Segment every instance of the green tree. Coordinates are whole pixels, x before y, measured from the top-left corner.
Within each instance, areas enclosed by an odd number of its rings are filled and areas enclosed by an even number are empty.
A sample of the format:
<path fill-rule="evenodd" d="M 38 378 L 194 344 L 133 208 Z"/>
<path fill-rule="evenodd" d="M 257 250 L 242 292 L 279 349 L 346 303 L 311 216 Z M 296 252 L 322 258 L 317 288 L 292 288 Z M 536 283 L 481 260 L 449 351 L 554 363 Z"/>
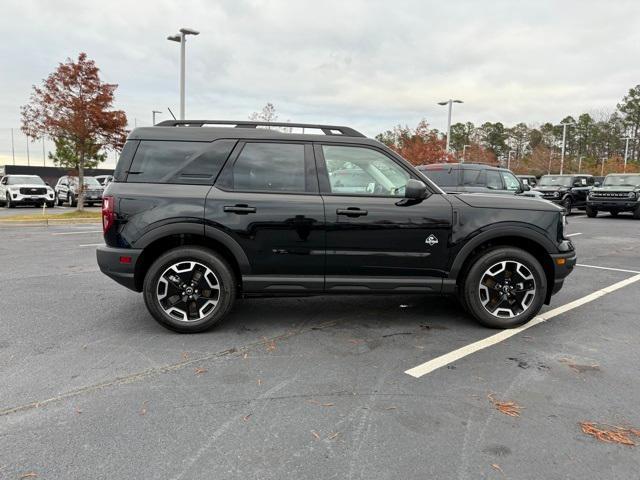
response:
<path fill-rule="evenodd" d="M 635 160 L 639 159 L 640 142 L 638 142 L 640 130 L 640 84 L 630 89 L 628 93 L 617 106 L 618 110 L 624 115 L 624 124 L 627 130 L 626 134 L 636 139 L 632 144 L 630 142 L 631 158 Z"/>
<path fill-rule="evenodd" d="M 55 154 L 48 152 L 48 157 L 58 166 L 72 169 L 77 171 L 81 160 L 79 153 L 74 143 L 64 137 L 54 138 L 55 149 Z M 102 151 L 101 145 L 94 143 L 89 143 L 86 149 L 86 153 L 84 161 L 84 168 L 90 169 L 96 167 L 106 160 L 106 153 Z"/>

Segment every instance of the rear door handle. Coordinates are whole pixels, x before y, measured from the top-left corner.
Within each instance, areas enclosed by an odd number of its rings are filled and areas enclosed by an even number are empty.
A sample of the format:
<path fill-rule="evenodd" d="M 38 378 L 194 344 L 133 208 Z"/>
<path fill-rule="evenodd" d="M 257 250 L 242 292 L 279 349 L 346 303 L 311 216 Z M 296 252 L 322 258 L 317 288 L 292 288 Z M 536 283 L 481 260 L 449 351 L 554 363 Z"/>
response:
<path fill-rule="evenodd" d="M 337 209 L 336 211 L 337 215 L 344 215 L 350 217 L 355 217 L 364 216 L 368 214 L 368 210 L 360 209 L 356 207 L 347 207 L 349 208 L 341 209 Z"/>
<path fill-rule="evenodd" d="M 227 212 L 245 215 L 251 213 L 255 213 L 257 208 L 246 205 L 235 205 L 233 206 L 224 206 L 223 211 Z"/>

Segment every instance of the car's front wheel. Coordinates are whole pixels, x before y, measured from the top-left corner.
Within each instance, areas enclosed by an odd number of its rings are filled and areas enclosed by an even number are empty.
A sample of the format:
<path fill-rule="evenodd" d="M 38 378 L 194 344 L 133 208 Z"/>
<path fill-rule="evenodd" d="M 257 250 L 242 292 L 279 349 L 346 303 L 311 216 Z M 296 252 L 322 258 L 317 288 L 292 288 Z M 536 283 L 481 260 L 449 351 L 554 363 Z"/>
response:
<path fill-rule="evenodd" d="M 572 211 L 573 204 L 572 199 L 569 195 L 563 200 L 562 204 L 565 210 L 566 215 L 571 215 Z"/>
<path fill-rule="evenodd" d="M 8 208 L 15 208 L 15 203 L 13 202 L 9 193 L 7 193 L 6 196 L 5 206 Z"/>
<path fill-rule="evenodd" d="M 597 216 L 598 212 L 598 210 L 597 209 L 590 206 L 587 206 L 586 209 L 586 213 L 587 217 L 591 218 L 595 218 Z"/>
<path fill-rule="evenodd" d="M 143 293 L 146 306 L 155 319 L 166 328 L 183 333 L 193 333 L 205 331 L 224 318 L 232 307 L 236 296 L 236 287 L 233 271 L 224 259 L 208 249 L 194 246 L 187 246 L 173 249 L 165 253 L 156 260 L 149 269 L 144 280 Z"/>
<path fill-rule="evenodd" d="M 481 324 L 493 328 L 512 328 L 527 322 L 537 314 L 543 305 L 547 290 L 547 281 L 543 267 L 535 257 L 520 248 L 500 247 L 485 252 L 476 258 L 468 271 L 464 286 L 463 295 L 470 312 Z"/>

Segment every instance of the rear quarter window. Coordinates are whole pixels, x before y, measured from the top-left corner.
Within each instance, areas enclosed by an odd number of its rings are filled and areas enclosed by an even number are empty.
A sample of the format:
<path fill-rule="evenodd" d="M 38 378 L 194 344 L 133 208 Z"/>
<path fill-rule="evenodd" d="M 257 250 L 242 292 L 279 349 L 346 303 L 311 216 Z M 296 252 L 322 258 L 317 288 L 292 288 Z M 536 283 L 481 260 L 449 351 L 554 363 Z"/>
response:
<path fill-rule="evenodd" d="M 234 146 L 237 140 L 220 139 L 213 142 L 163 141 L 140 141 L 127 176 L 127 183 L 160 183 L 206 185 L 212 185 Z"/>

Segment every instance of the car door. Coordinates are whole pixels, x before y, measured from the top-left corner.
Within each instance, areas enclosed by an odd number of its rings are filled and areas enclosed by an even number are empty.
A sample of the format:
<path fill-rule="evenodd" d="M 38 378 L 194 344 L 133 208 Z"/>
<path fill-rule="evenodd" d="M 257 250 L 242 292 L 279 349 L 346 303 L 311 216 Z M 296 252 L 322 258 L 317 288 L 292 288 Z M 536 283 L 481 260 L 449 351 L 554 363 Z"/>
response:
<path fill-rule="evenodd" d="M 205 222 L 208 227 L 219 229 L 229 234 L 244 251 L 250 264 L 250 273 L 243 276 L 243 287 L 245 292 L 283 292 L 322 291 L 324 284 L 325 217 L 323 203 L 318 191 L 318 182 L 311 143 L 288 141 L 239 141 L 214 186 L 208 193 L 205 210 Z"/>
<path fill-rule="evenodd" d="M 68 177 L 64 176 L 59 179 L 55 188 L 55 190 L 56 194 L 59 199 L 67 200 L 68 196 Z"/>
<path fill-rule="evenodd" d="M 404 199 L 404 187 L 409 178 L 421 180 L 419 175 L 383 150 L 373 146 L 320 143 L 314 147 L 322 196 L 326 214 L 326 272 L 325 287 L 327 291 L 440 291 L 448 257 L 448 245 L 451 229 L 452 207 L 443 194 L 430 191 L 425 199 L 417 201 Z M 352 178 L 365 179 L 363 184 L 353 185 L 350 191 L 339 183 L 340 175 L 335 174 L 349 169 L 355 170 Z"/>
<path fill-rule="evenodd" d="M 579 206 L 585 206 L 588 193 L 592 187 L 590 186 L 588 181 L 590 177 L 582 176 L 574 177 L 572 190 L 573 194 L 574 205 Z"/>

